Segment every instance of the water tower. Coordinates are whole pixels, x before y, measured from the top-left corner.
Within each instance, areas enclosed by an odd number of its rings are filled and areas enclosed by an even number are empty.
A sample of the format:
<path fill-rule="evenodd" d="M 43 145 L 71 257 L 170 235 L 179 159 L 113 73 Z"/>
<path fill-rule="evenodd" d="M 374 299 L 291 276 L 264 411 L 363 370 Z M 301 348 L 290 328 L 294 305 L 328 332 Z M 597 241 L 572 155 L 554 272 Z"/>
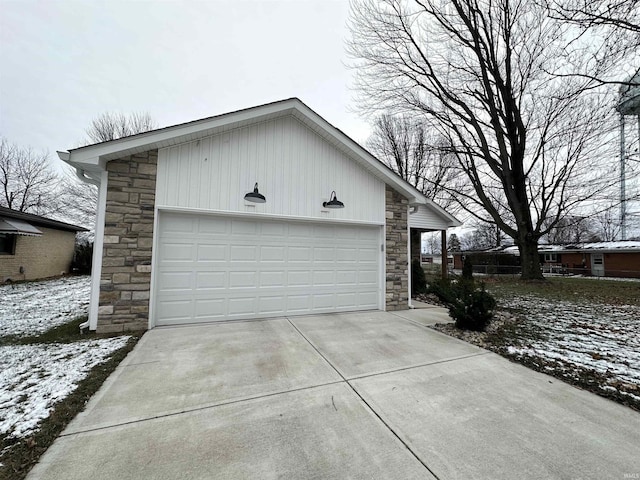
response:
<path fill-rule="evenodd" d="M 616 108 L 620 115 L 620 174 L 621 178 L 620 183 L 620 215 L 621 239 L 626 241 L 626 174 L 625 170 L 626 162 L 630 155 L 627 149 L 625 135 L 625 121 L 626 117 L 634 117 L 637 124 L 638 134 L 638 140 L 640 143 L 640 69 L 635 75 L 628 80 L 627 84 L 620 86 L 620 100 Z"/>

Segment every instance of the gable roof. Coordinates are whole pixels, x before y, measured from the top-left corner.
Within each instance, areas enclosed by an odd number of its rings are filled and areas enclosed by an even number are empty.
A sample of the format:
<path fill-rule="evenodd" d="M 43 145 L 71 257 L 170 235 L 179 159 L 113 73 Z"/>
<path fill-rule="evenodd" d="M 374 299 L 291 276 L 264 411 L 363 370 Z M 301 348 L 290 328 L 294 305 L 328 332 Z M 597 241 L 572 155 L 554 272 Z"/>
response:
<path fill-rule="evenodd" d="M 452 227 L 462 225 L 455 217 L 430 200 L 343 132 L 332 125 L 296 97 L 271 103 L 150 131 L 110 141 L 69 150 L 69 152 L 57 152 L 60 158 L 84 174 L 97 173 L 104 170 L 108 161 L 144 152 L 149 150 L 165 148 L 221 133 L 234 129 L 290 115 L 296 118 L 319 135 L 342 151 L 372 174 L 409 199 L 411 205 L 426 205 L 444 218 L 447 225 Z"/>
<path fill-rule="evenodd" d="M 33 214 L 22 212 L 4 207 L 0 207 L 0 220 L 5 227 L 0 233 L 7 233 L 23 235 L 38 235 L 42 233 L 35 226 L 75 232 L 84 231 L 88 231 L 86 228 L 51 219 Z"/>

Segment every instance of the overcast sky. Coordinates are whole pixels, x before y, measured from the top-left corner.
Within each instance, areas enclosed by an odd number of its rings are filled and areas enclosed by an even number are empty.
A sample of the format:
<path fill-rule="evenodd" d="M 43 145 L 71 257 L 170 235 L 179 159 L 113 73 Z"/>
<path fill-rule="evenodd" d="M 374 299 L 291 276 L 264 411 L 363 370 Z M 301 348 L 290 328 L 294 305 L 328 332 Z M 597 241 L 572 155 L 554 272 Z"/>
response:
<path fill-rule="evenodd" d="M 104 112 L 148 112 L 162 127 L 295 96 L 357 141 L 363 142 L 369 135 L 368 123 L 353 112 L 353 93 L 349 88 L 353 74 L 346 66 L 345 41 L 347 30 L 348 0 L 233 1 L 48 1 L 0 1 L 0 134 L 13 143 L 49 151 L 52 162 L 60 163 L 54 151 L 77 147 L 84 139 L 84 131 L 92 119 Z"/>

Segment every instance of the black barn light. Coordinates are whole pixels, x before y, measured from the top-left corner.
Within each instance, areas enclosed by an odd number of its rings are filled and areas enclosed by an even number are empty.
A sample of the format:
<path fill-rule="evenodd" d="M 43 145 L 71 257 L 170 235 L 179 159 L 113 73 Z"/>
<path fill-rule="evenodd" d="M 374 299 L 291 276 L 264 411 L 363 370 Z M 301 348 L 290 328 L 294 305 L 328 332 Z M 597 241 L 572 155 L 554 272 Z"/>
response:
<path fill-rule="evenodd" d="M 258 190 L 258 184 L 256 181 L 253 192 L 248 192 L 244 197 L 245 200 L 248 201 L 255 203 L 265 203 L 266 199 L 264 195 L 260 194 Z"/>
<path fill-rule="evenodd" d="M 332 209 L 343 208 L 344 208 L 344 206 L 343 202 L 342 202 L 337 199 L 336 192 L 332 191 L 329 202 L 323 202 L 323 207 Z"/>

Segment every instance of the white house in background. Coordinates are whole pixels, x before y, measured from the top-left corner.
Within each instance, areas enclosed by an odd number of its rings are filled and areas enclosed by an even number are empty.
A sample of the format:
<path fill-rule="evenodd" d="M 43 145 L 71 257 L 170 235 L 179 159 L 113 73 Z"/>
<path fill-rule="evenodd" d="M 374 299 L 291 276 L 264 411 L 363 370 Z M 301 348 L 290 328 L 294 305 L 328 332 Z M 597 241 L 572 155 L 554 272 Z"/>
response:
<path fill-rule="evenodd" d="M 344 311 L 404 309 L 410 307 L 409 230 L 444 230 L 461 224 L 298 99 L 293 98 L 59 153 L 60 158 L 77 169 L 78 175 L 100 186 L 93 268 L 90 327 L 102 332 L 147 329 L 155 326 Z"/>

